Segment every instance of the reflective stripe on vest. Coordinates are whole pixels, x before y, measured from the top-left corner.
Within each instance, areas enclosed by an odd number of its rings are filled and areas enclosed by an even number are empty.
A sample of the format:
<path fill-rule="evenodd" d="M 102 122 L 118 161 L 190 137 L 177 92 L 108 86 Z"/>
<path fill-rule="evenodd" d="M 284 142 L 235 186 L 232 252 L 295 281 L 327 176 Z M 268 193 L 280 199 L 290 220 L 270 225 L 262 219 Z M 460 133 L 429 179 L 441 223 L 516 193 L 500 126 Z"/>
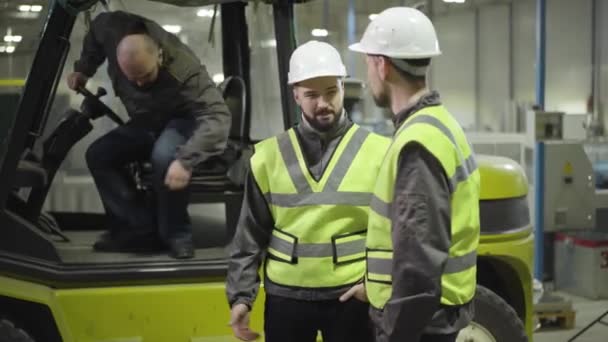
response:
<path fill-rule="evenodd" d="M 416 141 L 426 147 L 439 161 L 449 179 L 449 187 L 451 198 L 451 217 L 452 237 L 458 237 L 452 243 L 442 276 L 442 294 L 441 303 L 445 305 L 459 305 L 470 301 L 474 293 L 477 255 L 476 251 L 479 235 L 479 172 L 471 149 L 462 130 L 448 112 L 442 106 L 426 107 L 423 112 L 415 113 L 398 129 L 379 173 L 379 179 L 370 206 L 371 210 L 367 244 L 366 259 L 367 268 L 366 279 L 368 296 L 372 305 L 377 308 L 382 308 L 391 295 L 392 285 L 393 256 L 391 234 L 392 203 L 386 201 L 392 200 L 398 159 L 401 150 L 409 141 Z M 424 124 L 417 127 L 411 127 L 417 124 Z"/>
<path fill-rule="evenodd" d="M 367 267 L 368 277 L 373 280 L 374 279 L 385 282 L 392 282 L 392 251 L 367 250 Z M 449 274 L 458 273 L 468 269 L 476 265 L 477 257 L 476 250 L 462 256 L 454 257 L 449 257 L 444 268 L 443 274 Z"/>
<path fill-rule="evenodd" d="M 461 164 L 457 166 L 454 174 L 450 179 L 449 183 L 450 187 L 450 192 L 453 193 L 459 183 L 465 181 L 469 176 L 472 173 L 477 169 L 477 166 L 473 154 L 466 158 L 462 157 L 462 151 L 458 148 L 456 148 Z M 436 128 L 444 134 L 451 141 L 454 146 L 458 146 L 456 139 L 452 133 L 441 121 L 434 117 L 429 115 L 419 115 L 404 123 L 397 132 L 400 133 L 412 125 L 419 123 L 426 123 Z"/>
<path fill-rule="evenodd" d="M 356 282 L 365 274 L 365 237 L 371 198 L 377 172 L 390 140 L 353 125 L 341 139 L 320 180 L 313 179 L 308 170 L 294 129 L 256 145 L 256 152 L 252 158 L 252 169 L 255 180 L 266 199 L 275 224 L 269 244 L 265 272 L 270 280 L 281 285 L 308 288 L 316 288 L 342 286 Z"/>
<path fill-rule="evenodd" d="M 288 134 L 283 134 L 278 137 L 278 142 L 281 155 L 287 167 L 289 175 L 298 193 L 290 194 L 280 194 L 270 193 L 264 194 L 268 202 L 274 205 L 285 207 L 297 207 L 305 205 L 336 205 L 340 204 L 345 205 L 369 205 L 372 196 L 372 192 L 338 192 L 338 188 L 350 166 L 351 163 L 370 133 L 369 131 L 357 128 L 345 149 L 339 157 L 338 163 L 335 165 L 325 186 L 321 192 L 313 192 L 309 183 L 304 175 L 295 152 L 295 148 Z"/>
<path fill-rule="evenodd" d="M 273 232 L 269 245 L 270 253 L 284 261 L 293 264 L 297 263 L 297 258 L 316 258 L 331 257 L 336 264 L 348 262 L 356 260 L 361 260 L 365 258 L 365 235 L 366 231 L 357 232 L 340 236 L 333 237 L 331 243 L 309 243 L 303 244 L 297 242 L 297 238 L 276 229 Z"/>

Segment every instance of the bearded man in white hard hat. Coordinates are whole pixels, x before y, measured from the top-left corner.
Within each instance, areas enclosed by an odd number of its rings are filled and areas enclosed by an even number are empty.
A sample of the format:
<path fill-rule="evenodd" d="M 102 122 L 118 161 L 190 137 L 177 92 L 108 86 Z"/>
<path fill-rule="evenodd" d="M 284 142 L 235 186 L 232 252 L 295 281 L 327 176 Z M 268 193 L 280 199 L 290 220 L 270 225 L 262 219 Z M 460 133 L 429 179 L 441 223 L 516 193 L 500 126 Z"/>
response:
<path fill-rule="evenodd" d="M 293 95 L 301 110 L 301 122 L 287 131 L 258 143 L 250 162 L 250 172 L 246 183 L 243 207 L 231 248 L 227 282 L 227 295 L 231 311 L 231 323 L 235 336 L 243 340 L 254 340 L 258 335 L 249 329 L 249 312 L 253 306 L 260 284 L 258 269 L 264 264 L 264 288 L 266 295 L 264 318 L 265 341 L 270 342 L 314 342 L 319 331 L 325 342 L 372 342 L 373 334 L 365 298 L 340 298 L 353 286 L 363 281 L 365 266 L 365 241 L 370 201 L 377 172 L 390 139 L 369 132 L 350 121 L 343 108 L 345 67 L 337 50 L 327 43 L 311 41 L 298 47 L 291 56 L 288 83 L 293 86 Z"/>
<path fill-rule="evenodd" d="M 480 178 L 473 153 L 460 125 L 441 103 L 438 93 L 427 89 L 426 75 L 431 58 L 441 54 L 432 22 L 421 12 L 413 8 L 397 7 L 387 9 L 370 22 L 360 42 L 349 48 L 365 54 L 369 85 L 376 104 L 391 109 L 396 130 L 393 140 L 380 169 L 372 201 L 366 246 L 367 266 L 365 287 L 359 284 L 357 294 L 361 296 L 366 290 L 371 306 L 371 317 L 375 324 L 377 342 L 456 341 L 457 333 L 472 320 L 472 302 L 476 287 L 476 252 L 480 231 L 479 202 Z"/>

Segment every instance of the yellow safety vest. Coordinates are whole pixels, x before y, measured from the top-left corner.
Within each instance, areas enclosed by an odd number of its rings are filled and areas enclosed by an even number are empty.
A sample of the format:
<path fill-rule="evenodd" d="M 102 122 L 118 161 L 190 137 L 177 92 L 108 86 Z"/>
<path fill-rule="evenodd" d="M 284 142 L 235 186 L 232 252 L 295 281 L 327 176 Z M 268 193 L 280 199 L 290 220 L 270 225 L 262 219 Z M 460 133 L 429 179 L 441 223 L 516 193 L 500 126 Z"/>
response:
<path fill-rule="evenodd" d="M 399 128 L 393 139 L 380 170 L 372 201 L 366 246 L 367 254 L 366 291 L 373 307 L 382 309 L 391 296 L 392 290 L 392 261 L 393 249 L 391 234 L 391 208 L 394 195 L 394 189 L 400 152 L 404 146 L 410 142 L 417 142 L 426 148 L 440 163 L 449 180 L 451 195 L 451 244 L 448 258 L 441 280 L 442 292 L 441 303 L 445 305 L 461 305 L 470 301 L 474 296 L 476 284 L 476 251 L 479 239 L 480 225 L 479 211 L 480 177 L 472 151 L 461 127 L 452 115 L 441 105 L 424 108 L 412 114 Z"/>
<path fill-rule="evenodd" d="M 251 159 L 252 172 L 256 182 L 266 199 L 275 224 L 269 245 L 265 266 L 266 276 L 275 283 L 285 286 L 309 288 L 322 288 L 343 286 L 354 283 L 363 278 L 365 270 L 365 237 L 367 229 L 369 207 L 376 178 L 383 157 L 390 143 L 390 139 L 372 133 L 354 124 L 341 139 L 325 171 L 318 181 L 312 177 L 307 167 L 294 128 L 256 144 L 255 153 Z"/>

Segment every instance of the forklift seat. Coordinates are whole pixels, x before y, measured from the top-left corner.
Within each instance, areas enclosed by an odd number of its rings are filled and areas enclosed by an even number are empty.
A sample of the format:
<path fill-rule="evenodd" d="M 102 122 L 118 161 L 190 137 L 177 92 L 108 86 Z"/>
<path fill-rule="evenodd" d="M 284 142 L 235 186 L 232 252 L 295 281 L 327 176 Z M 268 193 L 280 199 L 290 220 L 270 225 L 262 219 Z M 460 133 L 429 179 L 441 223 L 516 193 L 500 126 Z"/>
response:
<path fill-rule="evenodd" d="M 231 125 L 227 147 L 222 155 L 211 158 L 197 166 L 193 171 L 190 186 L 190 203 L 198 204 L 203 203 L 224 203 L 225 209 L 227 236 L 233 236 L 235 231 L 243 197 L 243 189 L 250 157 L 253 153 L 252 145 L 249 137 L 248 126 L 249 118 L 247 117 L 246 104 L 247 97 L 245 81 L 237 76 L 228 76 L 219 86 L 231 115 Z M 138 182 L 143 189 L 151 189 L 151 181 L 152 169 L 149 161 L 144 161 L 137 166 Z"/>
<path fill-rule="evenodd" d="M 250 147 L 245 117 L 246 113 L 246 90 L 244 80 L 237 76 L 228 76 L 219 86 L 221 92 L 231 114 L 231 124 L 227 146 L 223 154 L 212 158 L 196 166 L 193 172 L 190 187 L 191 193 L 215 193 L 227 191 L 236 191 L 242 188 L 244 180 L 240 175 L 244 173 L 241 166 L 248 163 L 237 162 L 243 158 L 248 159 Z M 152 166 L 148 160 L 139 163 L 140 181 L 144 188 L 151 189 Z M 198 196 L 193 196 L 192 202 L 198 202 Z"/>
<path fill-rule="evenodd" d="M 25 160 L 19 160 L 18 166 L 16 174 L 14 183 L 16 188 L 21 188 L 30 187 L 34 188 L 43 187 L 47 184 L 47 174 L 46 170 L 42 168 L 40 164 L 33 161 Z"/>
<path fill-rule="evenodd" d="M 44 188 L 49 186 L 48 181 L 52 179 L 63 161 L 73 146 L 92 130 L 92 126 L 87 117 L 77 110 L 70 109 L 60 121 L 49 137 L 47 137 L 43 143 L 42 150 L 42 158 L 39 158 L 29 151 L 26 152 L 24 157 L 20 160 L 16 171 L 15 186 L 17 188 L 31 187 L 32 188 Z"/>
<path fill-rule="evenodd" d="M 233 169 L 241 167 L 241 164 L 237 162 L 242 158 L 247 158 L 250 145 L 246 122 L 246 88 L 244 80 L 237 76 L 229 76 L 219 85 L 222 95 L 231 115 L 231 124 L 228 143 L 226 149 L 222 155 L 201 164 L 194 170 L 191 183 L 191 188 L 192 192 L 218 191 L 235 190 L 242 187 L 243 183 L 240 177 L 233 176 L 238 173 Z"/>

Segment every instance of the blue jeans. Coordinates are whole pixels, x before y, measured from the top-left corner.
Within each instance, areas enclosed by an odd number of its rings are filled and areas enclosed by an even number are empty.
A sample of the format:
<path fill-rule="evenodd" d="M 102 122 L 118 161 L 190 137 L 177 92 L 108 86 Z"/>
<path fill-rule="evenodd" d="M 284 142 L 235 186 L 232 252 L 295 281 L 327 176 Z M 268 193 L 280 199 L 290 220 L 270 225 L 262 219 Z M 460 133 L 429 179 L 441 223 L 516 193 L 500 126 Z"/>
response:
<path fill-rule="evenodd" d="M 129 123 L 118 127 L 92 143 L 86 153 L 86 161 L 95 182 L 109 221 L 111 233 L 131 232 L 135 234 L 149 232 L 157 227 L 160 237 L 167 243 L 177 240 L 192 240 L 190 217 L 187 210 L 189 195 L 188 188 L 177 191 L 170 191 L 164 184 L 165 174 L 173 160 L 177 147 L 185 143 L 192 135 L 197 125 L 194 119 L 180 119 L 172 119 L 159 134 L 149 129 L 138 127 Z M 132 175 L 125 168 L 134 161 L 150 160 L 153 170 L 153 185 L 155 196 L 155 203 L 150 203 L 136 190 Z"/>

